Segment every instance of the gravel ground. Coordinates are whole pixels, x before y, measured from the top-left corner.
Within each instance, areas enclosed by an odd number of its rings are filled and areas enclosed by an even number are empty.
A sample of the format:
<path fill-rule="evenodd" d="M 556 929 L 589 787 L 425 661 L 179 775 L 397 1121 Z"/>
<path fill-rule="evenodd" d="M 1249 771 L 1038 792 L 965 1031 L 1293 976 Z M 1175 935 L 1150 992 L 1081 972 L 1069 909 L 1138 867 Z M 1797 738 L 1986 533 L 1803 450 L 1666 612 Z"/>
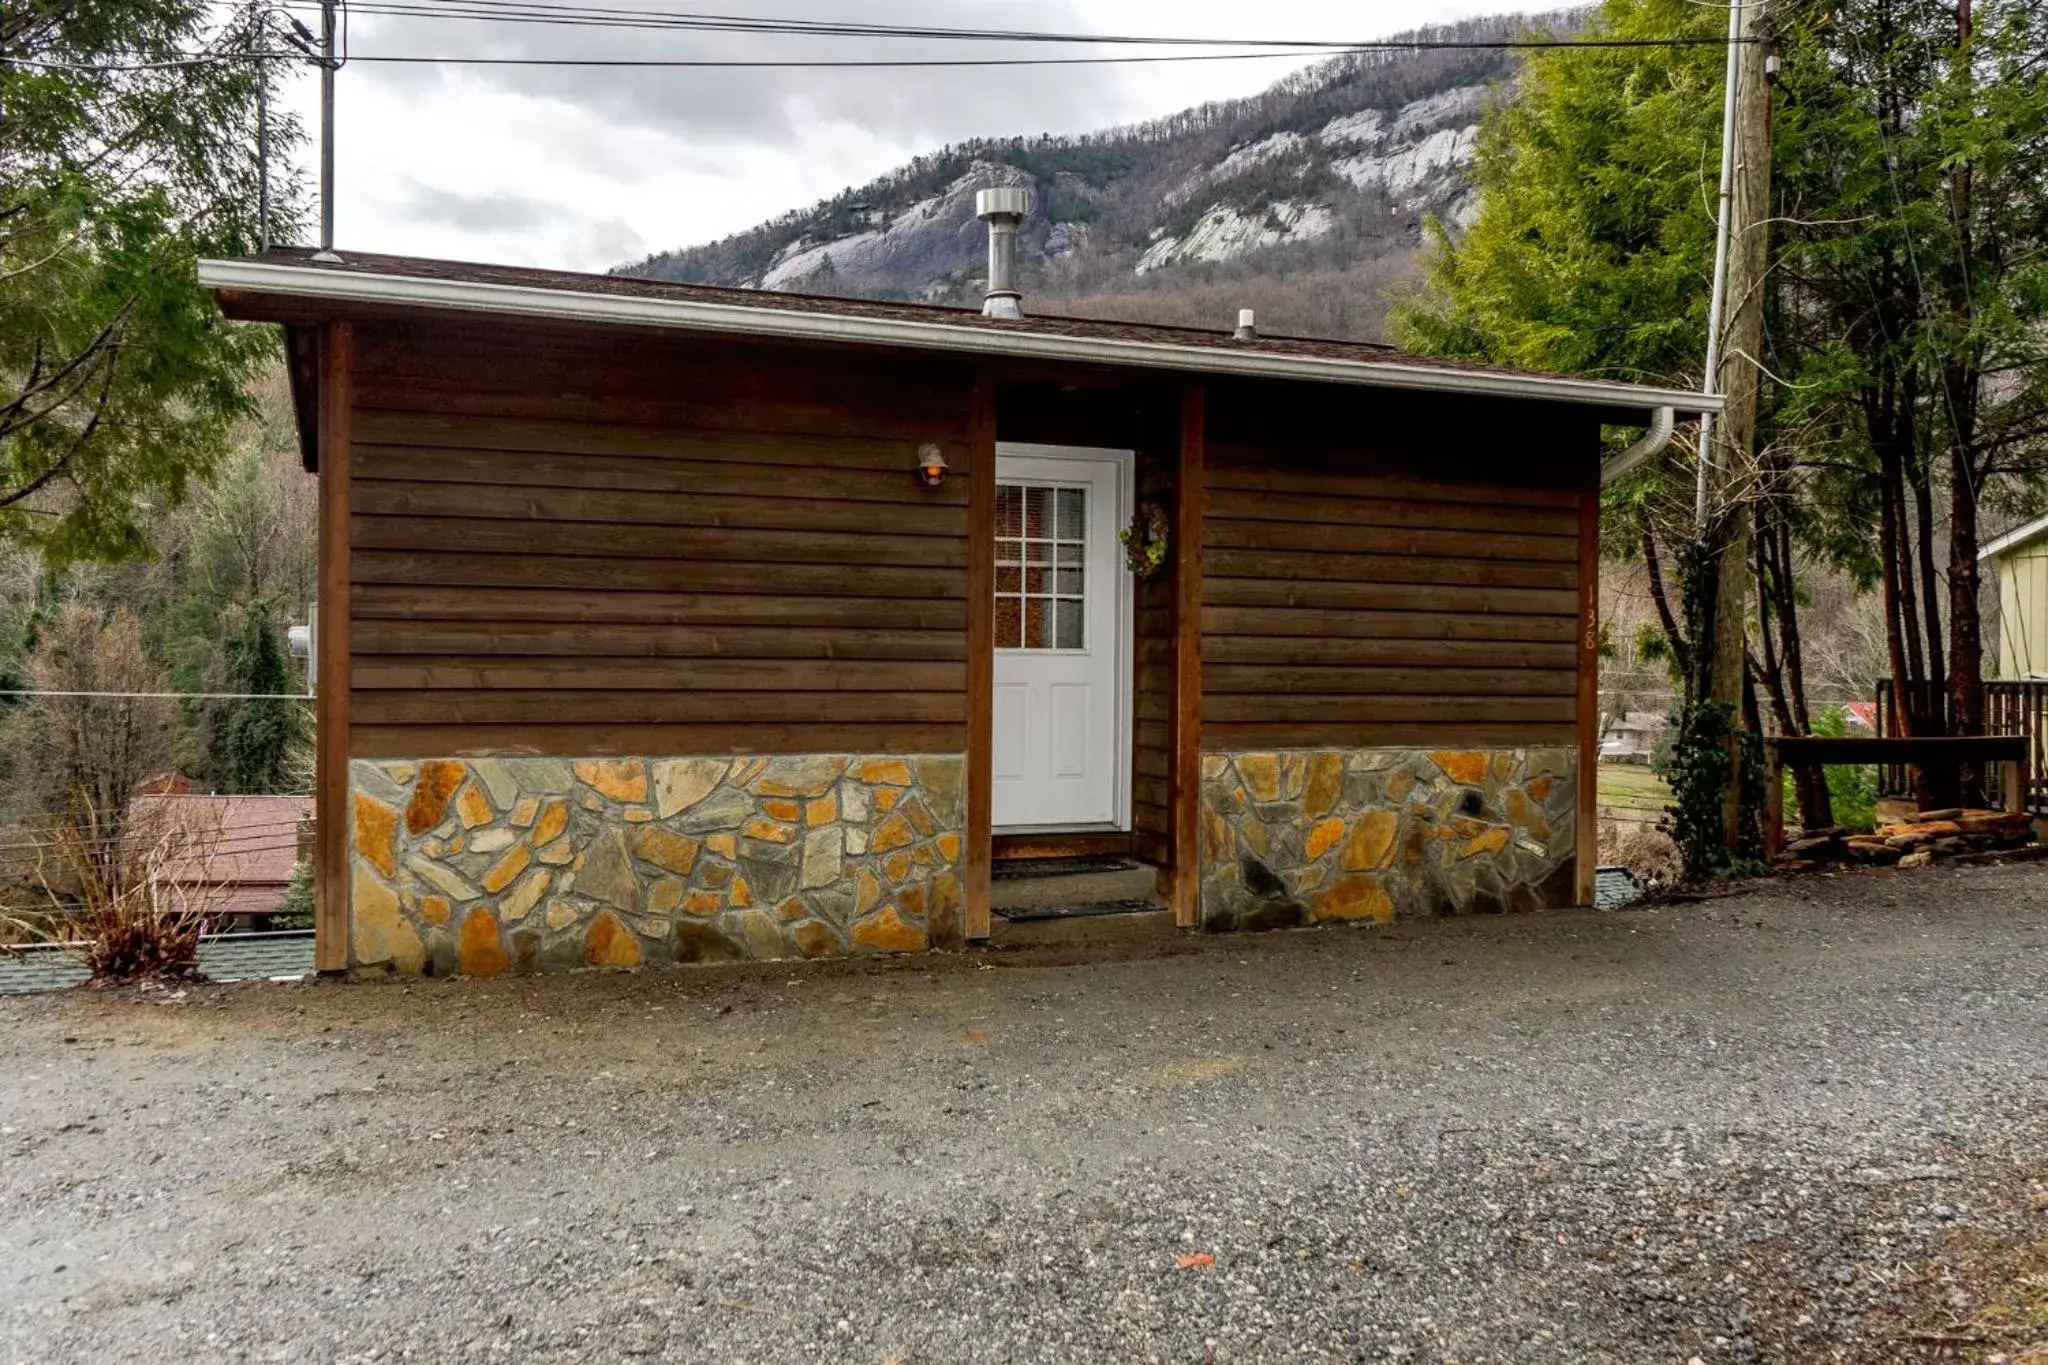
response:
<path fill-rule="evenodd" d="M 2048 869 L 2011 867 L 1813 878 L 1702 904 L 1227 938 L 1176 937 L 1106 921 L 976 955 L 884 963 L 682 970 L 515 981 L 221 986 L 0 1000 L 0 1361 L 1216 1360 L 1611 1361 L 2022 1361 L 2048 1330 Z"/>

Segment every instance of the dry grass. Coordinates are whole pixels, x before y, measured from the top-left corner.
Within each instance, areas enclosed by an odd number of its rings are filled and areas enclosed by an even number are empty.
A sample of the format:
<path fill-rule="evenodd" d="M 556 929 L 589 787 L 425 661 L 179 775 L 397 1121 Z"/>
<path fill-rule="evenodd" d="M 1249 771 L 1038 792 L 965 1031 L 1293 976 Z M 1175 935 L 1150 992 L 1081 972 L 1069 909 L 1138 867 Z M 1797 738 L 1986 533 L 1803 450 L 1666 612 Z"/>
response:
<path fill-rule="evenodd" d="M 0 912 L 0 942 L 56 944 L 88 970 L 94 984 L 107 985 L 149 980 L 186 980 L 199 976 L 198 951 L 202 934 L 209 929 L 210 879 L 196 885 L 189 869 L 211 861 L 211 838 L 169 825 L 125 828 L 106 822 L 90 801 L 78 823 L 58 828 L 38 850 L 37 877 L 43 905 Z M 174 867 L 185 873 L 181 880 L 172 877 Z"/>

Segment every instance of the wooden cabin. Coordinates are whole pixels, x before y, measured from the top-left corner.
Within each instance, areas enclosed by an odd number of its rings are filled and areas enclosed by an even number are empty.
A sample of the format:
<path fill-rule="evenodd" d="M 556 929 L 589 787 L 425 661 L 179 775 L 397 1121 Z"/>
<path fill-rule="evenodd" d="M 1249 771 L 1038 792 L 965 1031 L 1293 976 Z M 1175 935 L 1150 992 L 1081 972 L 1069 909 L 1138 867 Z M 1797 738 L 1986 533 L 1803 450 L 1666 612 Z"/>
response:
<path fill-rule="evenodd" d="M 1140 861 L 1179 924 L 1219 929 L 1588 903 L 1593 879 L 1597 513 L 1604 425 L 1661 431 L 1699 395 L 1426 360 L 1383 347 L 746 291 L 348 253 L 340 262 L 287 250 L 200 267 L 230 317 L 285 325 L 305 458 L 320 487 L 318 879 L 320 966 L 464 972 L 948 948 L 989 935 L 992 866 L 1009 857 L 1072 854 Z"/>

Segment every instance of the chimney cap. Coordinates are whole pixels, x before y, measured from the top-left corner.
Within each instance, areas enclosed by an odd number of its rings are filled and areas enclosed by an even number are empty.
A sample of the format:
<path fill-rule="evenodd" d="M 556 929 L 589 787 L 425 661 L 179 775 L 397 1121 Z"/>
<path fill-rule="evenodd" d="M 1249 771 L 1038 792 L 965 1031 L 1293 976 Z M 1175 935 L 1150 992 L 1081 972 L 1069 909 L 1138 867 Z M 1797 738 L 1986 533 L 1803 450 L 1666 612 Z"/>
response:
<path fill-rule="evenodd" d="M 976 195 L 976 213 L 978 218 L 985 220 L 1000 216 L 1010 216 L 1020 219 L 1027 215 L 1029 210 L 1029 192 L 1025 187 L 1005 186 L 980 189 Z"/>
<path fill-rule="evenodd" d="M 1254 309 L 1246 308 L 1239 310 L 1237 324 L 1233 338 L 1240 340 L 1254 340 L 1257 336 Z"/>

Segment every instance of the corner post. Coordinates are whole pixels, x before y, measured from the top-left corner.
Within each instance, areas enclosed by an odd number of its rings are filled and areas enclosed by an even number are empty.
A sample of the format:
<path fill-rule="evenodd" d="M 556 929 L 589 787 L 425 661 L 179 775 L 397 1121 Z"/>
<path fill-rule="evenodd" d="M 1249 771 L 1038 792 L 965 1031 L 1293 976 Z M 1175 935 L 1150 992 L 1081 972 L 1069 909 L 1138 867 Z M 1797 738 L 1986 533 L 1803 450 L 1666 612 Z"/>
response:
<path fill-rule="evenodd" d="M 1591 474 L 1580 493 L 1578 537 L 1578 642 L 1576 710 L 1577 769 L 1577 802 L 1574 901 L 1578 906 L 1591 906 L 1595 900 L 1598 851 L 1598 788 L 1599 720 L 1598 705 L 1600 466 L 1596 453 Z"/>
<path fill-rule="evenodd" d="M 319 972 L 339 972 L 349 965 L 349 921 L 350 587 L 350 422 L 353 397 L 353 334 L 348 322 L 329 322 L 322 327 L 319 346 L 318 417 L 318 567 L 316 613 L 316 756 L 315 966 Z"/>
<path fill-rule="evenodd" d="M 1180 430 L 1173 531 L 1174 615 L 1172 754 L 1169 788 L 1172 866 L 1166 893 L 1177 927 L 1195 927 L 1200 921 L 1200 839 L 1202 664 L 1201 658 L 1203 554 L 1202 537 L 1205 504 L 1206 390 L 1191 382 L 1180 390 Z"/>
<path fill-rule="evenodd" d="M 1764 743 L 1764 770 L 1766 806 L 1764 837 L 1764 848 L 1766 859 L 1774 859 L 1783 849 L 1783 773 L 1784 767 L 1776 739 L 1766 739 Z M 1805 770 L 1800 770 L 1800 780 L 1805 780 Z"/>
<path fill-rule="evenodd" d="M 964 865 L 965 935 L 969 941 L 985 941 L 991 934 L 993 679 L 993 617 L 994 605 L 997 387 L 994 375 L 984 369 L 975 374 L 970 414 L 969 547 L 967 574 L 967 798 Z"/>

